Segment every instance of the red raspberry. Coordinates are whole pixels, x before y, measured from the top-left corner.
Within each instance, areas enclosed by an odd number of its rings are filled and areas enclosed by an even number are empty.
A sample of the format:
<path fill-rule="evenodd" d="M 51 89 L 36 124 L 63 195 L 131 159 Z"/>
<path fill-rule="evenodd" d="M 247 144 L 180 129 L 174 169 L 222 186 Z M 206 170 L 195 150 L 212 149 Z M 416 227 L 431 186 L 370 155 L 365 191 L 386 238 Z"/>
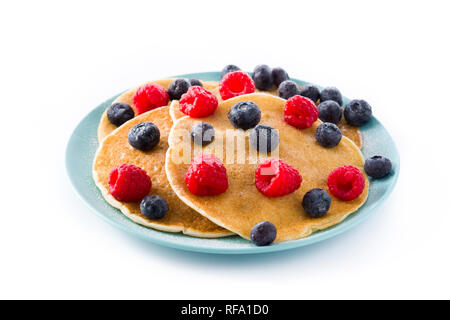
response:
<path fill-rule="evenodd" d="M 218 101 L 216 96 L 207 90 L 202 87 L 198 86 L 191 86 L 186 93 L 182 95 L 180 101 L 179 100 L 180 111 L 189 116 L 195 118 L 199 118 L 206 117 L 213 114 L 216 110 L 218 106 Z"/>
<path fill-rule="evenodd" d="M 300 187 L 302 180 L 302 178 L 298 171 L 290 165 L 279 159 L 269 159 L 259 164 L 255 173 L 255 184 L 257 189 L 264 195 L 268 197 L 277 197 L 286 195 L 292 193 Z"/>
<path fill-rule="evenodd" d="M 232 72 L 225 75 L 220 82 L 219 87 L 220 94 L 223 100 L 226 100 L 240 95 L 253 93 L 255 90 L 255 86 L 253 80 L 245 73 L 241 71 L 235 71 L 237 72 Z"/>
<path fill-rule="evenodd" d="M 356 198 L 363 192 L 365 184 L 365 180 L 364 176 L 360 170 L 356 167 L 351 165 L 346 165 L 335 169 L 330 173 L 328 177 L 327 184 L 331 194 L 339 199 L 344 201 L 348 201 L 352 200 Z"/>
<path fill-rule="evenodd" d="M 211 196 L 220 194 L 226 191 L 228 187 L 228 182 L 226 169 L 220 160 L 213 155 L 207 154 L 209 155 L 200 155 L 194 158 L 185 176 L 185 183 L 191 193 L 200 196 Z"/>
<path fill-rule="evenodd" d="M 152 184 L 151 179 L 144 170 L 136 166 L 128 164 L 123 164 L 118 166 L 111 171 L 109 179 L 109 190 L 115 199 L 125 202 L 136 202 L 142 200 L 150 192 Z"/>
<path fill-rule="evenodd" d="M 166 106 L 169 101 L 169 94 L 165 88 L 158 84 L 147 84 L 138 88 L 136 92 L 133 97 L 133 102 L 137 110 L 138 114 L 141 114 L 159 107 Z"/>
<path fill-rule="evenodd" d="M 297 128 L 301 129 L 305 129 L 311 127 L 318 118 L 318 109 L 314 103 L 308 98 L 299 95 L 295 95 L 287 100 L 284 110 L 284 120 L 289 124 Z"/>

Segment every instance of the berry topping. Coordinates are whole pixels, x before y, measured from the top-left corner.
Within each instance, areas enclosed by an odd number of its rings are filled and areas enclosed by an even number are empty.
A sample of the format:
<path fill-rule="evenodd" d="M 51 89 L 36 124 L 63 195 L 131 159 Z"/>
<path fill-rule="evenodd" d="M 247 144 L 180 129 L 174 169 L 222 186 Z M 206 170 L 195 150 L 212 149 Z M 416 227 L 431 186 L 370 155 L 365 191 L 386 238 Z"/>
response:
<path fill-rule="evenodd" d="M 134 117 L 134 112 L 132 108 L 127 104 L 125 103 L 119 102 L 113 104 L 108 108 L 107 112 L 107 116 L 110 122 L 116 126 L 121 126 L 121 125 Z"/>
<path fill-rule="evenodd" d="M 131 146 L 139 150 L 144 151 L 148 151 L 152 149 L 159 143 L 160 139 L 160 132 L 156 125 L 150 122 L 143 122 L 145 123 L 140 123 L 131 128 L 128 134 L 128 140 Z"/>
<path fill-rule="evenodd" d="M 150 219 L 161 219 L 168 213 L 169 207 L 165 199 L 157 195 L 150 195 L 143 198 L 140 204 L 140 210 L 142 214 L 146 217 Z"/>
<path fill-rule="evenodd" d="M 206 122 L 196 122 L 192 127 L 190 131 L 191 137 L 195 144 L 205 146 L 203 145 L 207 145 L 213 141 L 215 136 L 215 132 L 213 126 L 210 124 Z"/>
<path fill-rule="evenodd" d="M 251 229 L 250 236 L 251 240 L 255 245 L 260 246 L 265 246 L 269 245 L 275 240 L 277 233 L 276 227 L 271 223 L 267 221 L 264 221 L 257 224 Z"/>
<path fill-rule="evenodd" d="M 195 118 L 199 118 L 206 117 L 213 114 L 216 110 L 218 105 L 217 97 L 207 90 L 202 87 L 197 86 L 193 86 L 188 89 L 187 93 L 183 94 L 179 102 L 180 111 L 189 116 Z"/>
<path fill-rule="evenodd" d="M 296 83 L 290 80 L 285 80 L 279 85 L 278 92 L 279 97 L 280 97 L 287 100 L 288 99 L 294 96 L 299 94 L 299 89 Z"/>
<path fill-rule="evenodd" d="M 302 201 L 302 205 L 307 214 L 312 218 L 319 218 L 324 216 L 328 212 L 331 205 L 331 198 L 323 189 L 315 188 L 308 191 L 304 196 Z"/>
<path fill-rule="evenodd" d="M 228 182 L 226 169 L 221 161 L 213 155 L 199 155 L 194 158 L 185 176 L 185 183 L 190 192 L 198 196 L 211 196 L 218 195 L 225 192 L 228 187 Z"/>
<path fill-rule="evenodd" d="M 392 164 L 390 160 L 389 159 L 382 156 L 373 156 L 365 161 L 364 168 L 366 174 L 374 179 L 378 179 L 383 178 L 390 174 L 390 173 L 392 169 Z"/>
<path fill-rule="evenodd" d="M 328 100 L 328 101 L 321 102 L 318 107 L 319 113 L 319 119 L 323 121 L 324 122 L 328 122 L 332 123 L 337 124 L 340 122 L 342 115 L 342 109 L 338 103 L 332 100 Z"/>
<path fill-rule="evenodd" d="M 372 116 L 372 110 L 370 105 L 366 101 L 362 100 L 352 100 L 345 106 L 344 111 L 344 117 L 347 123 L 353 126 L 359 127 L 369 122 Z"/>
<path fill-rule="evenodd" d="M 255 67 L 252 77 L 253 80 L 256 88 L 263 91 L 271 89 L 273 85 L 272 70 L 269 66 L 265 65 L 259 65 Z"/>
<path fill-rule="evenodd" d="M 313 85 L 309 84 L 308 84 L 304 86 L 299 90 L 299 95 L 306 97 L 310 99 L 315 103 L 320 97 L 320 92 L 318 88 Z"/>
<path fill-rule="evenodd" d="M 193 86 L 198 86 L 202 87 L 203 86 L 200 80 L 196 79 L 189 79 L 189 81 L 192 87 Z"/>
<path fill-rule="evenodd" d="M 337 146 L 342 138 L 342 134 L 340 130 L 335 124 L 326 122 L 318 126 L 315 132 L 315 136 L 318 143 L 322 146 L 327 148 L 331 148 Z"/>
<path fill-rule="evenodd" d="M 126 202 L 136 202 L 142 200 L 146 196 L 147 196 L 151 189 L 152 183 L 150 178 L 144 170 L 136 166 L 128 164 L 122 164 L 111 171 L 109 179 L 109 191 L 116 200 Z"/>
<path fill-rule="evenodd" d="M 257 104 L 251 101 L 242 101 L 235 104 L 230 110 L 228 114 L 228 118 L 234 127 L 240 129 L 246 130 L 254 127 L 258 124 L 261 118 L 261 112 Z"/>
<path fill-rule="evenodd" d="M 297 95 L 288 99 L 285 105 L 284 112 L 284 120 L 289 124 L 297 128 L 302 129 L 308 128 L 312 126 L 314 122 L 318 119 L 318 110 L 315 104 L 308 98 Z"/>
<path fill-rule="evenodd" d="M 227 73 L 222 79 L 219 85 L 219 91 L 222 99 L 225 100 L 238 96 L 245 94 L 249 94 L 255 92 L 255 86 L 253 80 L 246 73 L 239 71 Z"/>
<path fill-rule="evenodd" d="M 272 76 L 274 85 L 278 87 L 280 84 L 286 80 L 290 79 L 289 78 L 288 73 L 283 69 L 278 67 L 273 69 L 272 70 Z"/>
<path fill-rule="evenodd" d="M 180 100 L 181 96 L 188 91 L 188 90 L 191 85 L 191 83 L 186 79 L 177 79 L 173 81 L 172 81 L 170 85 L 169 84 L 168 93 L 169 95 L 171 100 Z"/>
<path fill-rule="evenodd" d="M 320 98 L 321 102 L 331 100 L 337 102 L 341 107 L 343 103 L 343 99 L 342 96 L 340 92 L 337 88 L 333 87 L 327 87 L 323 89 L 320 95 Z"/>
<path fill-rule="evenodd" d="M 298 171 L 290 165 L 279 159 L 269 159 L 259 164 L 255 173 L 255 184 L 257 189 L 264 195 L 268 197 L 277 197 L 286 195 L 292 193 L 300 187 L 302 180 L 302 178 Z"/>
<path fill-rule="evenodd" d="M 365 185 L 365 179 L 362 173 L 358 168 L 351 165 L 346 165 L 335 169 L 330 173 L 328 177 L 327 184 L 331 194 L 341 200 L 346 201 L 350 201 L 355 199 L 363 192 Z"/>
<path fill-rule="evenodd" d="M 146 85 L 139 87 L 133 97 L 133 102 L 137 110 L 138 114 L 141 114 L 159 107 L 166 106 L 169 101 L 169 94 L 165 88 L 158 84 L 146 84 Z"/>
<path fill-rule="evenodd" d="M 277 130 L 267 125 L 262 124 L 258 124 L 257 126 L 253 128 L 250 134 L 250 142 L 255 149 L 260 152 L 266 154 L 277 148 L 279 141 L 279 136 Z"/>
<path fill-rule="evenodd" d="M 231 65 L 227 65 L 222 69 L 221 74 L 221 78 L 223 78 L 226 74 L 237 71 L 240 71 L 241 69 L 235 65 L 229 64 Z"/>

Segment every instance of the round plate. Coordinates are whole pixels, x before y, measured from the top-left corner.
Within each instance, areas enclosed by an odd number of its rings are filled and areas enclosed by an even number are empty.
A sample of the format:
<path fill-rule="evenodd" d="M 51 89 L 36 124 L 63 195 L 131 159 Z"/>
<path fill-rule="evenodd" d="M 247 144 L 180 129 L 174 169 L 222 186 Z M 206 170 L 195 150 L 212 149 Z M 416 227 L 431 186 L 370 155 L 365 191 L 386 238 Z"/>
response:
<path fill-rule="evenodd" d="M 278 251 L 305 246 L 331 238 L 353 227 L 366 218 L 386 199 L 393 189 L 398 178 L 400 166 L 399 155 L 392 139 L 387 131 L 377 119 L 373 118 L 370 123 L 361 128 L 364 144 L 362 151 L 365 158 L 375 155 L 382 155 L 391 159 L 393 166 L 393 171 L 390 176 L 380 180 L 371 180 L 368 198 L 363 206 L 340 223 L 327 229 L 316 232 L 304 239 L 282 242 L 263 247 L 257 247 L 250 242 L 237 236 L 214 239 L 204 239 L 192 237 L 177 233 L 167 233 L 151 229 L 138 225 L 127 218 L 118 210 L 110 206 L 103 198 L 96 186 L 91 175 L 93 159 L 98 146 L 97 137 L 97 129 L 101 115 L 104 111 L 118 95 L 109 99 L 97 107 L 80 122 L 74 131 L 69 141 L 66 152 L 66 166 L 69 177 L 76 191 L 93 211 L 108 222 L 134 235 L 154 243 L 179 249 L 201 252 L 227 254 L 241 254 L 260 253 Z M 220 72 L 208 72 L 175 76 L 172 78 L 195 78 L 208 81 L 220 81 Z M 302 86 L 308 82 L 292 79 Z M 344 97 L 344 104 L 350 101 Z"/>

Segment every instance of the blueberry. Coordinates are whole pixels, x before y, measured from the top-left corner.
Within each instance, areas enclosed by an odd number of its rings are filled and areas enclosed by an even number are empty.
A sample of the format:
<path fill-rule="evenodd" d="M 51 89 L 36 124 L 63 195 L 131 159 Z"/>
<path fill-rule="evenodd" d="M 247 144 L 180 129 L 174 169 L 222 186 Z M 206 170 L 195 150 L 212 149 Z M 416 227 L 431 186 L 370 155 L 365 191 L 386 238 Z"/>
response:
<path fill-rule="evenodd" d="M 152 149 L 159 143 L 160 139 L 160 132 L 158 128 L 153 123 L 149 122 L 145 122 L 136 125 L 130 129 L 128 136 L 128 140 L 131 146 L 132 146 L 136 149 L 143 151 L 147 151 Z"/>
<path fill-rule="evenodd" d="M 252 78 L 254 82 L 256 88 L 263 91 L 271 89 L 273 85 L 272 70 L 269 66 L 265 65 L 260 65 L 256 66 L 252 75 Z"/>
<path fill-rule="evenodd" d="M 329 210 L 331 203 L 331 198 L 323 189 L 315 188 L 308 191 L 304 196 L 302 201 L 302 205 L 307 214 L 312 218 L 319 218 L 324 216 Z"/>
<path fill-rule="evenodd" d="M 261 118 L 261 112 L 258 106 L 254 102 L 250 101 L 241 101 L 234 105 L 229 112 L 228 117 L 230 121 L 234 127 L 246 130 L 255 127 L 259 122 Z"/>
<path fill-rule="evenodd" d="M 274 85 L 278 87 L 283 81 L 288 80 L 289 80 L 289 76 L 287 72 L 283 69 L 278 67 L 273 69 L 272 70 L 272 76 Z"/>
<path fill-rule="evenodd" d="M 140 204 L 140 210 L 142 214 L 146 217 L 150 219 L 161 219 L 168 213 L 169 207 L 165 199 L 157 195 L 151 195 L 145 197 Z"/>
<path fill-rule="evenodd" d="M 279 85 L 278 92 L 279 97 L 280 97 L 287 100 L 288 99 L 291 97 L 299 94 L 299 90 L 297 84 L 294 82 L 290 80 L 285 80 Z"/>
<path fill-rule="evenodd" d="M 321 102 L 331 100 L 337 102 L 341 107 L 343 103 L 343 99 L 342 96 L 340 92 L 337 88 L 333 87 L 327 87 L 323 89 L 320 95 L 320 98 Z"/>
<path fill-rule="evenodd" d="M 223 78 L 226 74 L 231 72 L 240 71 L 241 69 L 235 65 L 229 64 L 231 65 L 227 65 L 222 69 L 221 74 L 221 78 Z"/>
<path fill-rule="evenodd" d="M 372 116 L 372 110 L 370 105 L 366 101 L 362 100 L 352 100 L 345 106 L 344 111 L 344 117 L 347 123 L 353 126 L 359 127 L 369 122 Z"/>
<path fill-rule="evenodd" d="M 318 143 L 322 146 L 327 148 L 331 148 L 337 146 L 342 138 L 342 134 L 340 130 L 335 124 L 326 122 L 318 126 L 315 132 L 315 136 Z"/>
<path fill-rule="evenodd" d="M 112 104 L 108 109 L 107 112 L 107 116 L 110 122 L 116 126 L 120 126 L 124 123 L 133 118 L 134 118 L 134 112 L 132 108 L 128 104 L 120 102 Z"/>
<path fill-rule="evenodd" d="M 250 237 L 253 243 L 258 246 L 265 246 L 269 245 L 275 240 L 277 233 L 276 227 L 271 223 L 267 221 L 264 221 L 257 224 L 252 228 L 250 233 Z"/>
<path fill-rule="evenodd" d="M 320 97 L 320 93 L 319 89 L 315 86 L 310 84 L 307 84 L 300 89 L 299 94 L 310 99 L 315 103 Z"/>
<path fill-rule="evenodd" d="M 202 146 L 206 145 L 210 143 L 214 140 L 215 133 L 214 129 L 211 124 L 210 124 L 206 122 L 196 122 L 192 127 L 190 131 L 191 137 L 195 144 L 202 145 Z"/>
<path fill-rule="evenodd" d="M 188 90 L 191 85 L 191 83 L 186 79 L 177 79 L 173 81 L 172 81 L 168 88 L 168 92 L 171 100 L 180 100 L 181 96 L 188 91 Z"/>
<path fill-rule="evenodd" d="M 318 107 L 319 113 L 319 119 L 323 121 L 324 122 L 328 122 L 332 123 L 337 124 L 339 123 L 342 117 L 342 109 L 340 105 L 336 102 L 332 100 L 326 100 L 328 101 L 321 102 Z"/>
<path fill-rule="evenodd" d="M 265 154 L 270 152 L 275 149 L 276 149 L 279 143 L 279 136 L 277 131 L 273 128 L 267 125 L 262 124 L 258 124 L 255 128 L 253 128 L 250 134 L 250 142 L 255 149 L 260 152 Z"/>
<path fill-rule="evenodd" d="M 392 169 L 392 164 L 390 160 L 389 159 L 382 156 L 373 156 L 365 161 L 364 168 L 365 171 L 367 175 L 375 179 L 379 179 L 385 177 L 390 174 L 390 173 Z"/>
<path fill-rule="evenodd" d="M 193 86 L 198 86 L 203 87 L 203 86 L 200 80 L 196 79 L 189 79 L 189 81 L 192 87 Z"/>

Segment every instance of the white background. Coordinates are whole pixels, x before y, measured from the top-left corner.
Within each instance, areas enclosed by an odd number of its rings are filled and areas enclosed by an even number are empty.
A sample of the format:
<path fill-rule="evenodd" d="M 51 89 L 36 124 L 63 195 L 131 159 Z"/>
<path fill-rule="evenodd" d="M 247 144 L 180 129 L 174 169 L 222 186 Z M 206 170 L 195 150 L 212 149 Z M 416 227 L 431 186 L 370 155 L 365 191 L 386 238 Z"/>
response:
<path fill-rule="evenodd" d="M 450 85 L 449 7 L 447 1 L 254 1 L 234 1 L 86 1 L 69 2 L 55 1 L 2 2 L 0 9 L 1 174 L 0 179 L 1 214 L 0 225 L 0 298 L 254 298 L 450 298 L 449 193 Z M 376 213 L 351 231 L 326 242 L 286 252 L 255 256 L 217 256 L 184 252 L 153 245 L 116 229 L 94 215 L 75 193 L 65 172 L 64 153 L 70 134 L 81 119 L 97 105 L 118 92 L 146 81 L 184 73 L 219 70 L 230 62 L 249 70 L 261 63 L 283 67 L 294 77 L 323 85 L 335 85 L 348 97 L 366 99 L 372 106 L 375 114 L 386 126 L 395 140 L 401 155 L 401 175 L 394 192 Z"/>

